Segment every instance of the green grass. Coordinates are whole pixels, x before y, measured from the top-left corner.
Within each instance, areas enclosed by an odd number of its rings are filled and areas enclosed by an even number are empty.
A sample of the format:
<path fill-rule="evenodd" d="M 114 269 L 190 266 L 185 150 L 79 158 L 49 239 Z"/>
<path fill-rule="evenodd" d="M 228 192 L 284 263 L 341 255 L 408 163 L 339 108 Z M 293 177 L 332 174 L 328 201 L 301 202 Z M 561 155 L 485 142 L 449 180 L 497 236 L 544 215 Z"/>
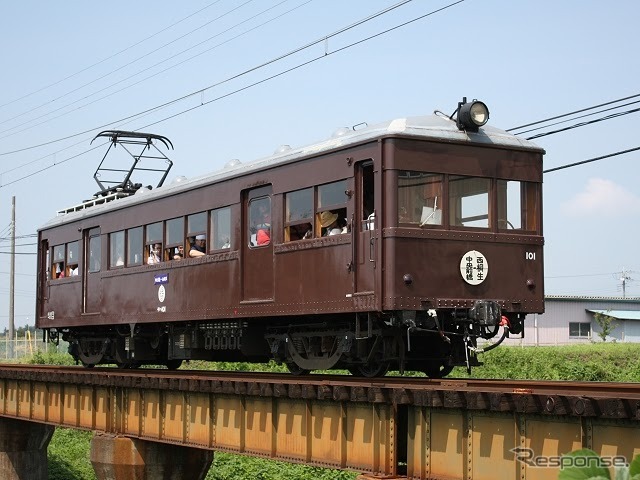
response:
<path fill-rule="evenodd" d="M 471 375 L 475 378 L 598 381 L 640 382 L 640 344 L 597 343 L 583 345 L 556 347 L 504 347 L 495 349 L 481 356 L 484 366 L 475 368 Z M 291 464 L 259 458 L 216 452 L 213 463 L 206 480 L 279 480 L 284 478 L 294 480 L 351 480 L 355 478 L 355 473 Z M 49 479 L 54 480 L 94 480 L 95 476 L 89 461 L 89 445 L 91 433 L 58 428 L 49 446 Z M 287 372 L 286 367 L 273 363 L 258 365 L 246 363 L 206 362 L 196 361 L 183 365 L 182 369 L 204 369 L 211 370 Z M 29 363 L 73 364 L 71 357 L 65 354 L 38 354 Z M 466 377 L 468 373 L 462 368 L 457 368 L 452 372 L 451 377 Z"/>

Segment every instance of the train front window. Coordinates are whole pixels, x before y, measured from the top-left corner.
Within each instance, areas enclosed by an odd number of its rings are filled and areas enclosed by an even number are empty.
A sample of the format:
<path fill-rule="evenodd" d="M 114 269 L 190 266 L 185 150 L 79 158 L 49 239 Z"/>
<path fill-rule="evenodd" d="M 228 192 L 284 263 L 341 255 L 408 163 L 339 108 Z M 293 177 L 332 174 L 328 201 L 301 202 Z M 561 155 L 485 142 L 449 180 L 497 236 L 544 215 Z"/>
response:
<path fill-rule="evenodd" d="M 539 223 L 538 220 L 538 187 L 536 183 L 505 180 L 497 180 L 497 225 L 499 230 L 518 230 L 537 231 Z"/>
<path fill-rule="evenodd" d="M 477 228 L 489 228 L 489 205 L 491 180 L 487 178 L 456 176 L 449 176 L 449 221 L 451 226 L 457 226 Z"/>
<path fill-rule="evenodd" d="M 442 221 L 443 189 L 443 175 L 411 171 L 399 171 L 398 176 L 398 188 L 397 192 L 398 216 L 398 224 L 411 224 L 411 226 L 441 225 Z"/>

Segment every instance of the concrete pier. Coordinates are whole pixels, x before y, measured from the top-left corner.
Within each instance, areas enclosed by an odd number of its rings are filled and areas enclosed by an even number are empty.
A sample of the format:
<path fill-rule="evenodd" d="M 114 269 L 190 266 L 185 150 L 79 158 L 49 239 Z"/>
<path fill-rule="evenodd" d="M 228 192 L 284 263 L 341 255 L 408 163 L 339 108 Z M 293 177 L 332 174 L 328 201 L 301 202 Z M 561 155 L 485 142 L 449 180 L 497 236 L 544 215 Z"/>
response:
<path fill-rule="evenodd" d="M 94 436 L 91 442 L 90 458 L 98 480 L 201 480 L 205 478 L 213 460 L 213 451 L 125 437 L 99 434 Z"/>
<path fill-rule="evenodd" d="M 0 418 L 0 478 L 4 480 L 48 480 L 48 473 L 47 448 L 55 429 L 54 426 L 9 418 Z"/>

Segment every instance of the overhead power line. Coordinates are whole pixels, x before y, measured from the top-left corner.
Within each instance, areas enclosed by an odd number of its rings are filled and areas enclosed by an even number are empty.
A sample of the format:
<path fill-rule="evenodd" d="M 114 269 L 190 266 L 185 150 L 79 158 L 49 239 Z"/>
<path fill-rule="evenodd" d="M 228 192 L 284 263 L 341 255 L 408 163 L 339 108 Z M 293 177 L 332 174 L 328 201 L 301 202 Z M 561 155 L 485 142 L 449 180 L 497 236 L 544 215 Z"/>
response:
<path fill-rule="evenodd" d="M 311 47 L 325 42 L 332 38 L 337 36 L 408 3 L 414 0 L 404 0 L 338 30 L 290 51 L 256 66 L 229 77 L 223 80 L 142 111 L 74 134 L 38 144 L 6 152 L 1 152 L 0 157 L 37 148 L 62 141 L 97 130 L 105 128 L 116 123 L 127 121 L 154 111 L 162 109 L 191 97 L 200 95 L 213 88 L 229 82 L 305 50 Z M 325 54 L 321 58 L 353 46 L 432 15 L 464 2 L 464 0 L 458 0 L 444 7 L 432 11 L 426 14 L 350 45 L 334 52 Z M 303 66 L 312 62 L 306 62 L 297 66 Z M 268 79 L 275 78 L 276 74 Z M 256 82 L 256 85 L 264 82 Z M 293 70 L 289 69 L 283 73 Z M 246 90 L 244 88 L 237 91 Z"/>
<path fill-rule="evenodd" d="M 0 108 L 10 105 L 59 84 L 76 76 L 121 54 L 143 43 L 190 18 L 198 14 L 216 4 L 222 0 L 217 0 L 187 16 L 147 37 L 113 54 L 95 63 L 61 79 L 54 82 L 6 103 L 0 105 Z"/>
<path fill-rule="evenodd" d="M 601 156 L 590 159 L 577 162 L 549 169 L 543 171 L 543 173 L 548 173 L 568 168 L 589 163 L 620 155 L 640 150 L 640 147 L 637 147 L 629 149 Z"/>
<path fill-rule="evenodd" d="M 545 119 L 519 126 L 508 129 L 505 131 L 509 132 L 551 121 L 587 111 L 605 106 L 635 98 L 640 97 L 640 94 L 636 94 L 631 96 L 625 97 L 619 99 L 585 108 L 581 109 L 571 112 L 559 115 Z"/>
<path fill-rule="evenodd" d="M 26 131 L 62 117 L 110 97 L 135 86 L 192 60 L 214 49 L 231 42 L 288 14 L 296 10 L 309 3 L 314 0 L 307 0 L 307 1 L 280 14 L 247 30 L 213 46 L 199 53 L 181 61 L 112 92 L 66 111 L 54 117 L 49 118 L 43 121 L 20 130 L 15 131 L 1 137 L 0 139 L 6 138 Z M 127 81 L 191 50 L 258 17 L 288 1 L 284 0 L 283 1 L 252 16 L 207 39 L 152 65 L 122 79 L 81 98 L 15 126 L 1 131 L 0 134 L 6 133 L 50 115 L 80 102 Z M 131 62 L 124 66 L 130 65 L 135 62 Z"/>

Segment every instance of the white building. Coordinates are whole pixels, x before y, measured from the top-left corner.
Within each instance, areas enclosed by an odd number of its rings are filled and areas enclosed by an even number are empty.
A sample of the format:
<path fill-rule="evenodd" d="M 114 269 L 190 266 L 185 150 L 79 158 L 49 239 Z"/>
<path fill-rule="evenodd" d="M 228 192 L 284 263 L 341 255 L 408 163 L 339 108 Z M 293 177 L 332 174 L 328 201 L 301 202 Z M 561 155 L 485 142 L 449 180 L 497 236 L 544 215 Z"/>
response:
<path fill-rule="evenodd" d="M 640 342 L 640 298 L 625 299 L 621 298 L 596 297 L 546 296 L 545 301 L 545 313 L 540 315 L 528 315 L 525 321 L 525 338 L 513 335 L 505 341 L 505 345 L 564 345 L 597 341 L 602 341 L 598 334 L 601 330 L 594 317 L 596 311 L 615 318 L 613 331 L 607 337 L 607 341 L 628 342 Z"/>

